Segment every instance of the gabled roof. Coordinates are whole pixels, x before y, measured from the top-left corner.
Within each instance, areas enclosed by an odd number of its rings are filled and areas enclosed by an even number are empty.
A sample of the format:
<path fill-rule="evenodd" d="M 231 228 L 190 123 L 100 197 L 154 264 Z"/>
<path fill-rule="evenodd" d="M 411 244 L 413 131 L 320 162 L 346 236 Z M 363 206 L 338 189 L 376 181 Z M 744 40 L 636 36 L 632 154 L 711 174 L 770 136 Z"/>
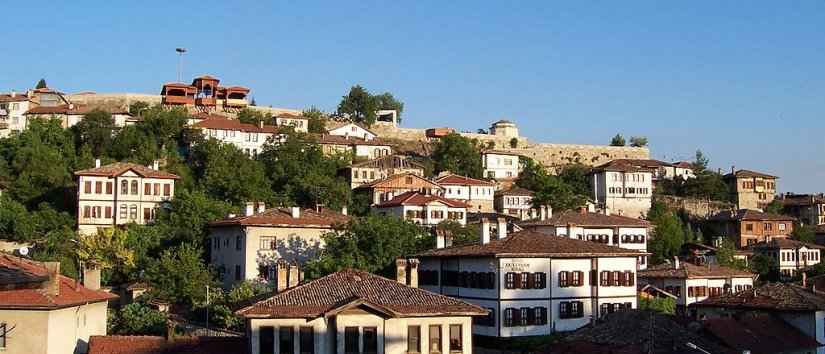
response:
<path fill-rule="evenodd" d="M 773 315 L 761 313 L 752 313 L 739 318 L 721 317 L 702 321 L 705 330 L 722 343 L 740 352 L 747 350 L 753 354 L 766 354 L 815 351 L 821 346 L 814 337 L 810 337 L 781 319 Z"/>
<path fill-rule="evenodd" d="M 803 194 L 797 195 L 784 195 L 777 199 L 782 202 L 783 206 L 811 206 L 817 204 L 825 204 L 825 196 L 821 195 Z"/>
<path fill-rule="evenodd" d="M 262 127 L 252 124 L 243 123 L 236 119 L 218 118 L 221 116 L 210 115 L 205 119 L 196 123 L 191 127 L 201 129 L 230 130 L 257 133 L 262 133 L 275 134 L 279 132 L 279 128 L 271 125 L 265 125 Z"/>
<path fill-rule="evenodd" d="M 413 288 L 392 280 L 366 272 L 352 269 L 346 269 L 309 282 L 275 295 L 239 310 L 236 314 L 248 318 L 314 318 L 332 315 L 344 309 L 364 305 L 392 317 L 468 316 L 485 315 L 487 311 L 479 307 L 457 299 L 437 294 L 418 288 Z"/>
<path fill-rule="evenodd" d="M 804 247 L 810 249 L 825 249 L 825 247 L 816 244 L 803 242 L 798 240 L 792 239 L 785 237 L 775 237 L 769 241 L 765 241 L 753 244 L 746 248 L 751 249 L 799 249 Z"/>
<path fill-rule="evenodd" d="M 469 205 L 460 201 L 446 198 L 436 195 L 429 195 L 414 191 L 410 191 L 398 195 L 391 199 L 374 206 L 377 208 L 382 208 L 402 206 L 422 206 L 434 203 L 439 203 L 451 208 L 469 208 Z"/>
<path fill-rule="evenodd" d="M 494 192 L 496 196 L 533 196 L 534 194 L 533 192 L 525 188 L 520 187 L 516 186 L 513 186 L 513 187 L 507 190 L 502 190 Z"/>
<path fill-rule="evenodd" d="M 163 171 L 159 171 L 139 164 L 123 162 L 118 162 L 99 167 L 81 170 L 74 173 L 77 176 L 92 176 L 113 177 L 117 177 L 130 170 L 145 178 L 174 179 L 179 179 L 179 176 Z"/>
<path fill-rule="evenodd" d="M 722 177 L 727 179 L 735 177 L 738 178 L 762 178 L 775 179 L 779 177 L 759 172 L 748 170 L 742 170 L 738 170 L 733 173 L 728 173 Z"/>
<path fill-rule="evenodd" d="M 736 269 L 709 263 L 704 265 L 698 265 L 688 262 L 679 262 L 679 268 L 675 268 L 675 264 L 662 264 L 648 267 L 647 269 L 638 271 L 638 277 L 643 278 L 665 278 L 688 279 L 700 279 L 723 278 L 753 278 L 754 274 Z"/>
<path fill-rule="evenodd" d="M 312 209 L 301 209 L 298 218 L 292 217 L 291 208 L 272 208 L 259 213 L 248 216 L 240 216 L 214 221 L 208 224 L 213 227 L 222 226 L 233 226 L 237 225 L 246 226 L 287 227 L 322 228 L 332 228 L 337 225 L 346 223 L 350 220 L 348 216 L 328 209 L 321 209 L 320 211 Z"/>
<path fill-rule="evenodd" d="M 615 159 L 595 167 L 589 172 L 592 173 L 607 171 L 616 172 L 652 172 L 656 169 L 662 166 L 669 166 L 669 163 L 661 161 L 648 159 Z"/>
<path fill-rule="evenodd" d="M 825 310 L 825 299 L 820 295 L 815 294 L 809 290 L 795 285 L 782 283 L 769 283 L 752 290 L 712 297 L 697 303 L 692 304 L 691 306 L 705 307 L 720 307 L 751 310 L 786 311 L 821 311 Z"/>
<path fill-rule="evenodd" d="M 750 209 L 739 209 L 734 211 L 730 210 L 724 210 L 710 217 L 709 220 L 716 221 L 790 221 L 794 221 L 797 219 L 791 216 L 776 214 L 772 214 Z"/>
<path fill-rule="evenodd" d="M 501 150 L 486 150 L 482 151 L 482 155 L 483 154 L 506 155 L 513 156 L 522 156 L 522 154 L 517 152 Z"/>
<path fill-rule="evenodd" d="M 25 94 L 16 93 L 13 97 L 11 94 L 0 94 L 0 103 L 13 102 L 23 102 L 30 101 L 29 97 Z"/>
<path fill-rule="evenodd" d="M 88 354 L 214 354 L 237 353 L 248 353 L 248 340 L 244 337 L 177 337 L 170 341 L 160 336 L 131 336 L 112 335 L 108 336 L 90 336 Z"/>
<path fill-rule="evenodd" d="M 415 256 L 422 257 L 456 257 L 460 256 L 477 257 L 548 257 L 571 258 L 583 258 L 597 256 L 639 256 L 649 254 L 642 251 L 626 249 L 607 245 L 595 242 L 578 240 L 559 236 L 552 236 L 527 230 L 513 233 L 503 239 L 495 239 L 486 244 L 478 243 L 431 250 L 420 253 Z"/>
<path fill-rule="evenodd" d="M 650 227 L 650 222 L 645 220 L 623 216 L 615 215 L 608 215 L 591 212 L 582 212 L 575 210 L 567 210 L 555 214 L 551 217 L 545 220 L 532 220 L 521 223 L 520 225 L 526 228 L 540 226 L 566 226 L 569 224 L 575 224 L 576 226 L 595 227 Z"/>
<path fill-rule="evenodd" d="M 411 168 L 424 169 L 424 166 L 414 161 L 407 156 L 394 154 L 353 164 L 351 167 L 357 167 L 362 168 L 366 167 L 379 168 Z"/>
<path fill-rule="evenodd" d="M 323 134 L 319 136 L 316 136 L 319 144 L 332 145 L 343 145 L 354 146 L 358 145 L 381 146 L 390 146 L 390 144 L 383 140 L 379 138 L 375 138 L 368 140 L 359 137 L 351 136 L 343 136 Z"/>
<path fill-rule="evenodd" d="M 75 280 L 59 274 L 59 288 L 58 295 L 50 295 L 39 286 L 48 279 L 48 271 L 42 263 L 5 254 L 0 254 L 0 295 L 0 309 L 43 310 L 50 310 L 83 305 L 111 300 L 118 296 L 102 291 L 88 289 Z"/>
<path fill-rule="evenodd" d="M 360 188 L 375 188 L 389 186 L 394 186 L 393 181 L 404 178 L 409 177 L 429 185 L 433 188 L 443 189 L 443 187 L 425 178 L 410 172 L 406 172 L 393 175 L 386 178 L 374 181 L 364 185 L 357 187 Z"/>
<path fill-rule="evenodd" d="M 693 167 L 692 163 L 685 161 L 677 161 L 679 162 L 674 162 L 670 164 L 673 167 L 679 168 L 692 169 Z"/>
<path fill-rule="evenodd" d="M 449 174 L 442 176 L 435 178 L 434 182 L 441 185 L 476 186 L 493 186 L 497 185 L 493 182 L 454 174 Z"/>
<path fill-rule="evenodd" d="M 360 123 L 355 122 L 339 121 L 330 121 L 327 125 L 327 132 L 334 130 L 351 125 L 354 125 L 366 131 L 375 136 L 379 135 L 372 131 L 364 125 Z"/>

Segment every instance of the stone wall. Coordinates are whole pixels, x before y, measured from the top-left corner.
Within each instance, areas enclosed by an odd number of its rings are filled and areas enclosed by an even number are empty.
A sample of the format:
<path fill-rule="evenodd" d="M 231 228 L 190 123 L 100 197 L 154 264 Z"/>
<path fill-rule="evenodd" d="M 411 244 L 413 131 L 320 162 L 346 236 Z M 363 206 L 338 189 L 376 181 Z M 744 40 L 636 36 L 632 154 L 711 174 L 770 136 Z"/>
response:
<path fill-rule="evenodd" d="M 678 210 L 683 210 L 692 217 L 697 218 L 707 218 L 721 211 L 728 210 L 735 208 L 734 203 L 704 199 L 680 197 L 667 195 L 654 195 L 654 201 L 663 202 L 668 208 Z"/>
<path fill-rule="evenodd" d="M 589 166 L 596 166 L 617 159 L 629 158 L 630 159 L 649 159 L 651 155 L 648 148 L 621 147 L 594 145 L 566 144 L 557 144 L 543 143 L 516 148 L 502 148 L 502 150 L 518 153 L 523 156 L 528 157 L 540 163 L 545 166 L 552 168 L 573 163 L 580 163 Z"/>
<path fill-rule="evenodd" d="M 87 104 L 95 106 L 127 108 L 131 104 L 135 102 L 145 102 L 151 105 L 161 104 L 162 96 L 158 95 L 130 93 L 78 93 L 65 96 L 70 102 L 80 104 Z M 273 115 L 283 113 L 299 114 L 303 111 L 294 109 L 259 106 L 250 106 L 249 108 L 261 111 Z"/>

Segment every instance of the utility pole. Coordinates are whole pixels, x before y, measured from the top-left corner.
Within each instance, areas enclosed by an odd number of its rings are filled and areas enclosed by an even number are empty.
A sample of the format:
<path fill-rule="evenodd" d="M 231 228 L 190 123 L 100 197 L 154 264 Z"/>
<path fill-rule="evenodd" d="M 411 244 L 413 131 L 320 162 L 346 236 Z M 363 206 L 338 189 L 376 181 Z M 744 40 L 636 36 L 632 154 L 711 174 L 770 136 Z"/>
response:
<path fill-rule="evenodd" d="M 177 55 L 179 55 L 177 75 L 177 82 L 181 82 L 182 78 L 182 55 L 188 51 L 185 48 L 179 47 L 174 50 L 179 54 Z"/>

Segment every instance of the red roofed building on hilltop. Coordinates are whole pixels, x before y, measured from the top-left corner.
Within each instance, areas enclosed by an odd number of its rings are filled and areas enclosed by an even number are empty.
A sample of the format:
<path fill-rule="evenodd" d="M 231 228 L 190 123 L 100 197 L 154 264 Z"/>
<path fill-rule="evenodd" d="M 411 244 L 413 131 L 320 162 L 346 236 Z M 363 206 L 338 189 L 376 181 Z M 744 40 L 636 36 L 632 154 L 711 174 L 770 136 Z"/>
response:
<path fill-rule="evenodd" d="M 160 93 L 162 100 L 162 104 L 169 106 L 181 106 L 190 107 L 198 111 L 207 112 L 218 110 L 237 113 L 241 109 L 246 108 L 248 104 L 247 98 L 250 91 L 248 88 L 240 86 L 231 86 L 227 87 L 219 86 L 220 80 L 208 75 L 203 75 L 194 79 L 190 85 L 183 83 L 168 83 L 164 84 Z"/>
<path fill-rule="evenodd" d="M 418 224 L 426 226 L 435 226 L 447 220 L 456 222 L 462 225 L 466 225 L 467 212 L 469 205 L 461 201 L 447 198 L 433 194 L 426 194 L 415 191 L 410 191 L 398 195 L 388 200 L 373 206 L 373 209 L 378 213 L 384 215 L 391 215 Z"/>

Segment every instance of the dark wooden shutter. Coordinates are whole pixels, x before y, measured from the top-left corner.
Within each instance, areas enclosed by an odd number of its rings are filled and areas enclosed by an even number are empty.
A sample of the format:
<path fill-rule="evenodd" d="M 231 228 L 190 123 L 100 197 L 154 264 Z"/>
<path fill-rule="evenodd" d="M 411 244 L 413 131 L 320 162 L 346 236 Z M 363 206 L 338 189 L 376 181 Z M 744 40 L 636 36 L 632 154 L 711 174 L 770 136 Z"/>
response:
<path fill-rule="evenodd" d="M 539 273 L 541 281 L 541 289 L 545 289 L 547 286 L 547 274 L 543 272 Z"/>
<path fill-rule="evenodd" d="M 525 309 L 526 309 L 527 317 L 527 325 L 536 325 L 536 319 L 535 312 L 531 309 L 529 308 L 523 308 L 523 313 Z"/>
<path fill-rule="evenodd" d="M 540 307 L 539 310 L 541 314 L 542 322 L 541 324 L 543 325 L 548 323 L 547 310 L 547 308 L 545 307 Z"/>
<path fill-rule="evenodd" d="M 508 309 L 512 311 L 512 319 L 513 326 L 517 326 L 521 324 L 521 313 L 520 309 Z"/>
<path fill-rule="evenodd" d="M 526 273 L 527 275 L 527 288 L 530 289 L 534 289 L 535 287 L 535 275 L 538 273 Z"/>

